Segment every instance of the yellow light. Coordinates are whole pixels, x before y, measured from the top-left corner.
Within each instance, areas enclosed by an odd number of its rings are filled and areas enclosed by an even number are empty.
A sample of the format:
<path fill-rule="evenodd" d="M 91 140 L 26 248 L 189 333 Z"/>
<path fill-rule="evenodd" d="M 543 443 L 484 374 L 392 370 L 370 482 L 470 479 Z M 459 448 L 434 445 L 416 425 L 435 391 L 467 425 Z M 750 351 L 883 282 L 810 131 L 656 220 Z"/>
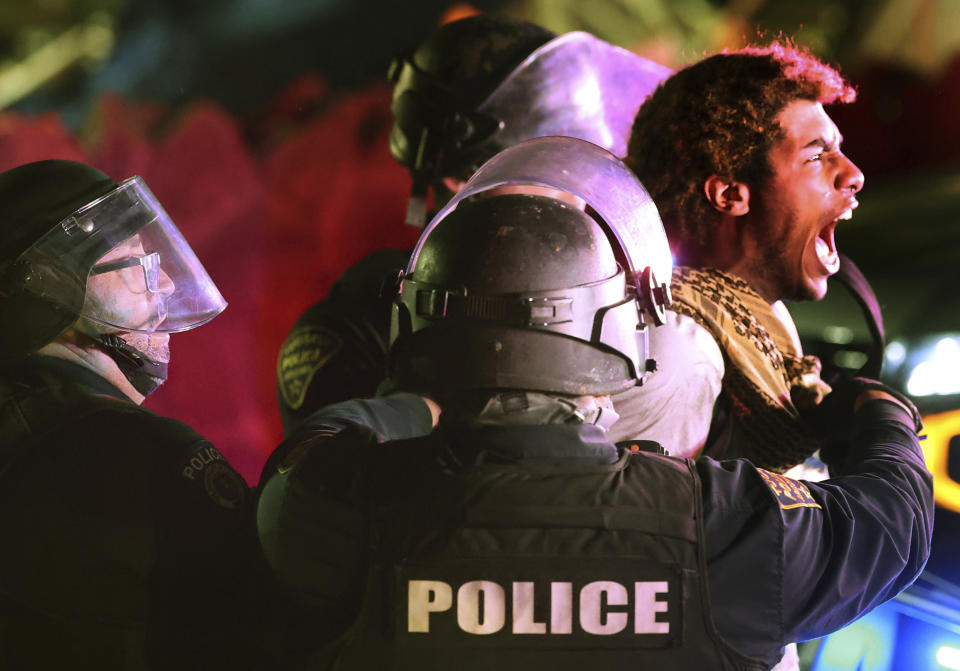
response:
<path fill-rule="evenodd" d="M 960 409 L 948 412 L 931 415 L 923 418 L 926 440 L 921 442 L 927 467 L 934 476 L 935 484 L 934 491 L 936 504 L 956 512 L 960 512 L 960 484 L 952 479 L 948 472 L 949 441 L 955 436 L 960 435 Z"/>

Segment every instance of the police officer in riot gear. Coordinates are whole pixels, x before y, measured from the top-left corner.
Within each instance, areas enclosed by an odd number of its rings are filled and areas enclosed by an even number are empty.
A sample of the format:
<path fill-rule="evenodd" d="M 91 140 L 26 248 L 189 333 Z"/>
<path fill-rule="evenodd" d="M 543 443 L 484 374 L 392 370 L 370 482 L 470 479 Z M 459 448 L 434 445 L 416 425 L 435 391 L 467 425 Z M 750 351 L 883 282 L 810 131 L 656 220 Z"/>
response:
<path fill-rule="evenodd" d="M 436 199 L 442 204 L 459 189 L 458 180 L 465 180 L 488 159 L 503 149 L 529 138 L 554 135 L 577 137 L 605 147 L 618 156 L 625 154 L 630 126 L 641 102 L 671 70 L 581 31 L 557 35 L 537 25 L 482 14 L 443 26 L 409 54 L 393 60 L 389 75 L 394 84 L 392 111 L 395 120 L 390 137 L 391 155 L 411 173 L 413 184 L 407 223 L 423 227 L 426 191 L 433 187 Z"/>
<path fill-rule="evenodd" d="M 0 174 L 0 420 L 0 534 L 5 540 L 0 562 L 0 667 L 12 669 L 93 669 L 216 668 L 251 656 L 243 647 L 241 607 L 252 575 L 256 546 L 249 528 L 250 499 L 245 482 L 212 445 L 185 425 L 138 406 L 167 376 L 170 333 L 192 329 L 215 317 L 227 305 L 185 240 L 139 176 L 118 184 L 102 172 L 79 162 L 53 160 L 27 164 Z"/>
<path fill-rule="evenodd" d="M 395 60 L 389 72 L 394 85 L 392 109 L 395 121 L 390 136 L 391 153 L 411 174 L 413 185 L 407 216 L 408 224 L 424 226 L 428 191 L 441 206 L 482 163 L 502 149 L 529 138 L 552 135 L 581 137 L 623 156 L 632 120 L 640 103 L 670 71 L 666 68 L 580 31 L 558 36 L 536 25 L 488 15 L 479 15 L 444 25 L 411 52 Z M 380 250 L 349 269 L 336 283 L 326 298 L 309 308 L 295 324 L 279 353 L 277 376 L 278 402 L 286 434 L 315 409 L 346 398 L 373 395 L 385 376 L 391 298 L 380 295 L 384 277 L 406 266 L 409 250 Z"/>
<path fill-rule="evenodd" d="M 929 552 L 933 510 L 932 481 L 919 450 L 917 414 L 890 390 L 853 388 L 830 398 L 837 443 L 823 455 L 842 477 L 811 484 L 759 469 L 745 461 L 684 460 L 663 455 L 655 443 L 609 443 L 609 396 L 641 384 L 656 366 L 649 364 L 645 338 L 660 320 L 669 295 L 657 278 L 669 276 L 671 261 L 662 227 L 645 191 L 623 164 L 597 146 L 568 138 L 539 138 L 506 150 L 486 164 L 426 228 L 397 287 L 391 339 L 391 376 L 403 394 L 333 405 L 310 416 L 288 440 L 285 458 L 264 486 L 258 510 L 259 539 L 277 576 L 306 608 L 314 639 L 298 651 L 304 668 L 370 669 L 608 668 L 770 669 L 784 644 L 833 632 L 906 587 L 921 570 Z"/>

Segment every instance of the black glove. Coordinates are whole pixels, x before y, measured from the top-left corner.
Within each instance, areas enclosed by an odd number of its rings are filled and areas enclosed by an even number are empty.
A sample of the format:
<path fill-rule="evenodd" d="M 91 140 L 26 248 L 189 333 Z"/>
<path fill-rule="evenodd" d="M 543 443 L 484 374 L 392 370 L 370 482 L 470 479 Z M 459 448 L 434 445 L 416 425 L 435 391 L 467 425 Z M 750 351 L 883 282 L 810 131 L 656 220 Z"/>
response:
<path fill-rule="evenodd" d="M 853 422 L 855 401 L 862 393 L 869 390 L 876 390 L 884 392 L 896 398 L 907 410 L 912 417 L 914 430 L 918 433 L 922 430 L 922 421 L 919 412 L 913 402 L 903 393 L 879 381 L 862 377 L 842 377 L 832 382 L 833 390 L 825 396 L 821 403 L 803 412 L 802 415 L 820 438 L 822 443 L 820 458 L 834 471 L 833 465 L 843 461 Z"/>

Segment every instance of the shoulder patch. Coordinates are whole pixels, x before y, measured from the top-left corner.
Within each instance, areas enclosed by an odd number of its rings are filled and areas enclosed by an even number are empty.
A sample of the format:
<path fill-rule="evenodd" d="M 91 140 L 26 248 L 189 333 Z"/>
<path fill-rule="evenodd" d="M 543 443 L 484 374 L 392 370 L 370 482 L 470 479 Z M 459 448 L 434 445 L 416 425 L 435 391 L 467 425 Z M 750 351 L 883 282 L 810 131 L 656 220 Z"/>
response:
<path fill-rule="evenodd" d="M 242 477 L 231 467 L 224 462 L 217 462 L 207 468 L 204 477 L 204 484 L 208 496 L 221 507 L 233 510 L 242 509 L 246 497 L 247 487 Z"/>
<path fill-rule="evenodd" d="M 805 483 L 782 475 L 758 468 L 757 470 L 777 500 L 780 506 L 784 510 L 803 507 L 820 509 L 821 507 L 813 498 Z"/>
<path fill-rule="evenodd" d="M 232 510 L 243 509 L 247 494 L 247 485 L 242 476 L 230 466 L 221 453 L 212 445 L 204 444 L 190 455 L 183 466 L 181 476 L 193 484 L 202 486 L 206 496 L 221 507 Z"/>
<path fill-rule="evenodd" d="M 278 359 L 277 368 L 278 385 L 285 403 L 295 411 L 301 407 L 313 376 L 341 349 L 343 341 L 340 336 L 330 329 L 318 326 L 306 326 L 293 329 L 282 346 Z"/>

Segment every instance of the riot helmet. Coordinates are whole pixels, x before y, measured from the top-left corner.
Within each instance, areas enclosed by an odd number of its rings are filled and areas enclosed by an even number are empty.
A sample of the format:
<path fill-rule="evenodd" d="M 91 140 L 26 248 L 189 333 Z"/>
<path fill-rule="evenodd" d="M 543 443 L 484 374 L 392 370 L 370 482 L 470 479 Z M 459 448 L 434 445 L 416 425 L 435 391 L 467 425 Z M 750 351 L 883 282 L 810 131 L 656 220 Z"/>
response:
<path fill-rule="evenodd" d="M 670 73 L 669 69 L 584 33 L 575 31 L 558 37 L 536 25 L 481 15 L 445 25 L 411 54 L 394 60 L 389 74 L 395 85 L 392 110 L 396 121 L 391 134 L 391 153 L 413 176 L 413 193 L 407 219 L 410 224 L 423 225 L 426 188 L 446 177 L 465 178 L 495 153 L 517 142 L 536 137 L 555 135 L 583 138 L 623 156 L 632 121 L 641 102 Z"/>
<path fill-rule="evenodd" d="M 391 333 L 390 375 L 399 388 L 443 395 L 467 390 L 502 389 L 536 391 L 573 396 L 615 394 L 641 383 L 653 367 L 647 349 L 648 327 L 661 321 L 670 298 L 667 286 L 656 282 L 661 272 L 669 279 L 672 264 L 665 234 L 652 201 L 630 170 L 605 149 L 579 139 L 554 137 L 534 139 L 509 148 L 484 165 L 426 227 L 398 284 Z"/>
<path fill-rule="evenodd" d="M 123 333 L 169 333 L 187 330 L 205 323 L 225 309 L 225 301 L 163 208 L 140 177 L 133 177 L 119 184 L 90 166 L 70 161 L 52 160 L 28 164 L 0 174 L 0 320 L 5 326 L 0 337 L 0 358 L 14 358 L 30 353 L 50 342 L 79 320 L 92 335 Z"/>

